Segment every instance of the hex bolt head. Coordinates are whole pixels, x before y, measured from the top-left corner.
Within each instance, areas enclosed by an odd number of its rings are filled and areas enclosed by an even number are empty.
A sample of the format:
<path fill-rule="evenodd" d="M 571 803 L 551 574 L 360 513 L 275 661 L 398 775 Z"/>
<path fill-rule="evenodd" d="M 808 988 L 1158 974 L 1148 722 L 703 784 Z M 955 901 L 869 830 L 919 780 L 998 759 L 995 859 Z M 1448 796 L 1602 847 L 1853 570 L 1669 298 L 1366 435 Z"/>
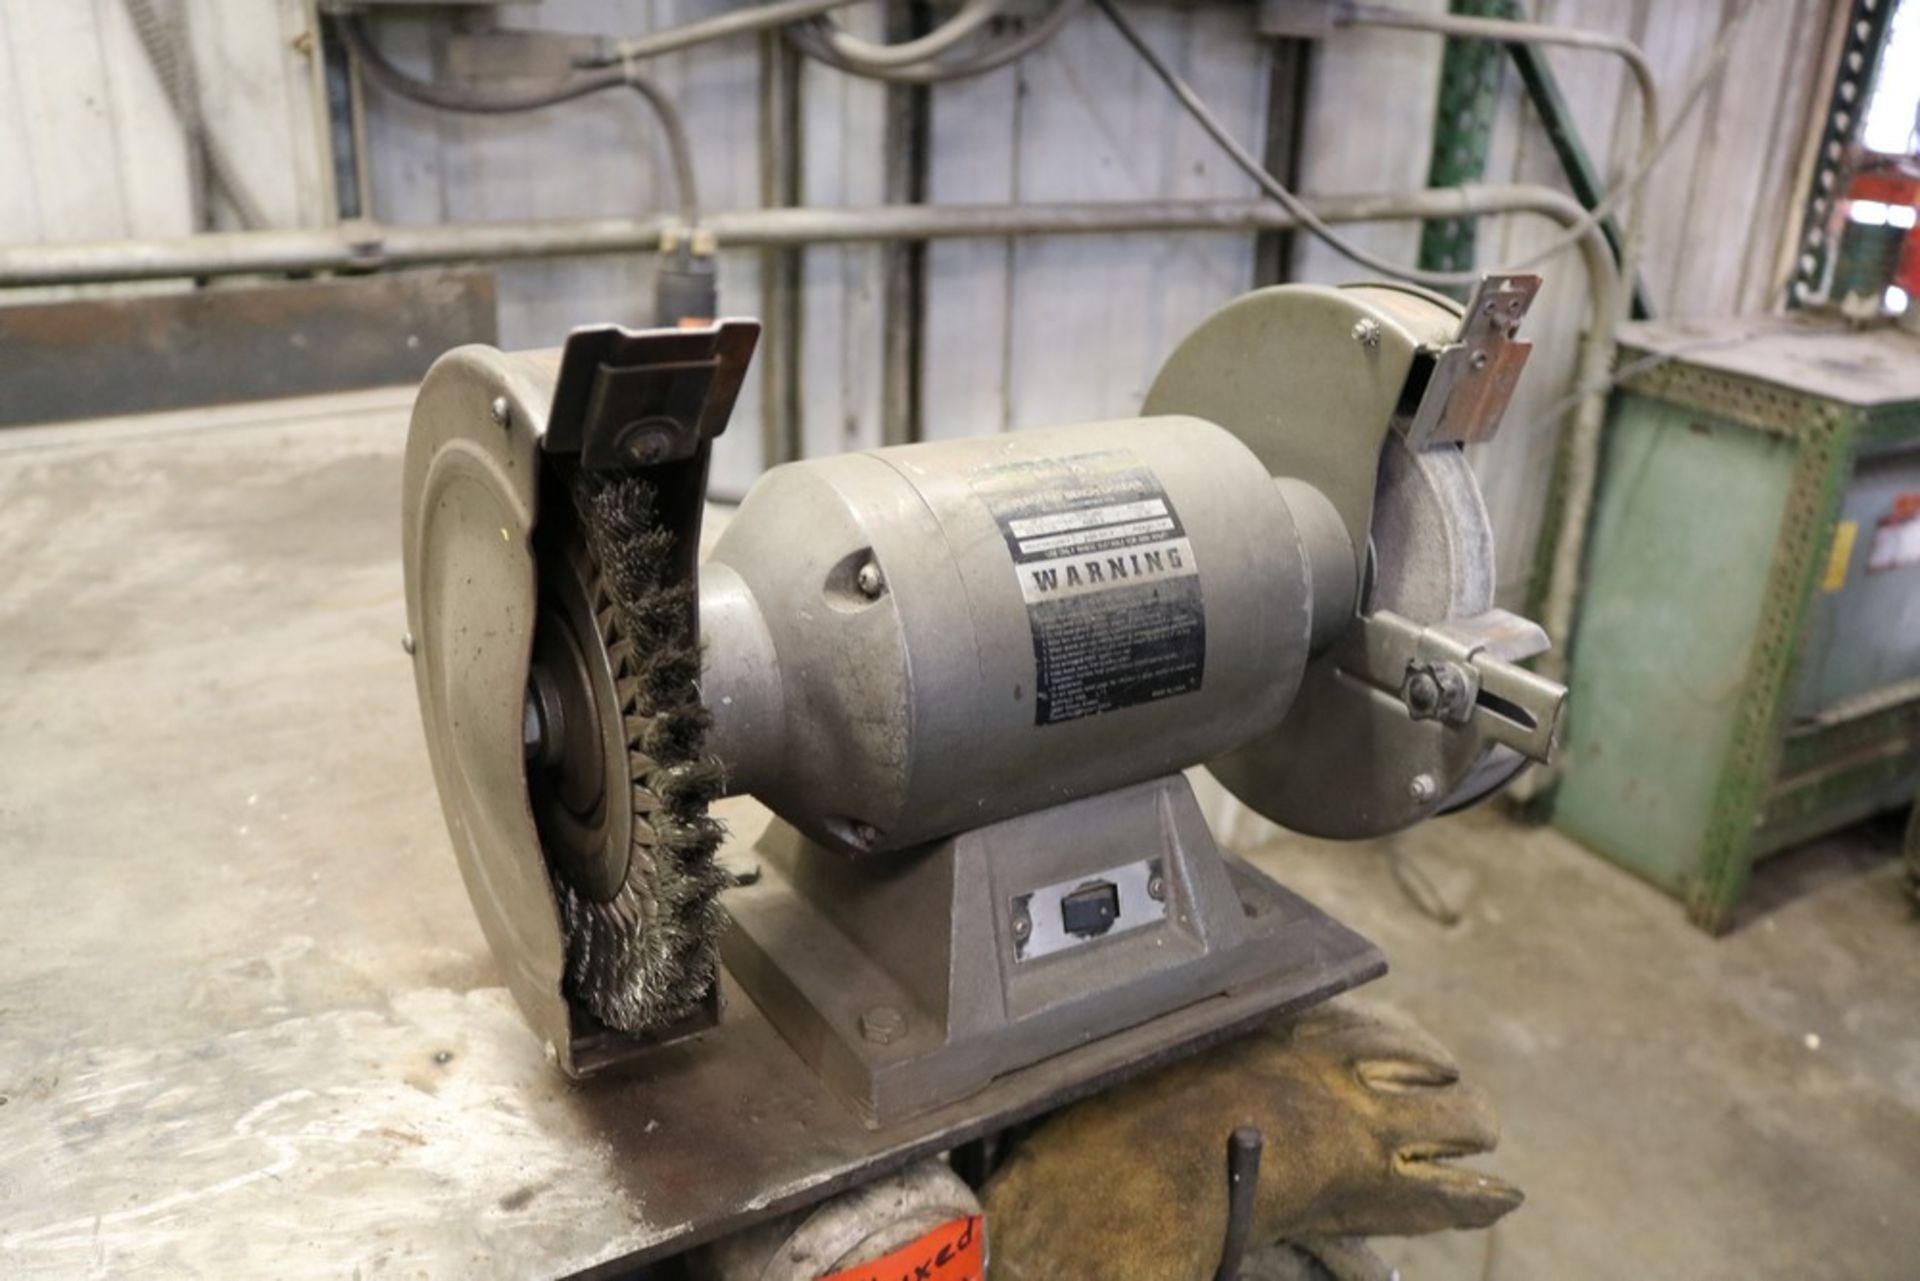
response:
<path fill-rule="evenodd" d="M 491 401 L 490 410 L 493 421 L 500 427 L 505 428 L 510 424 L 511 418 L 510 404 L 506 397 L 500 395 Z"/>
<path fill-rule="evenodd" d="M 1437 680 L 1430 672 L 1420 671 L 1409 677 L 1406 688 L 1406 700 L 1409 707 L 1417 716 L 1431 716 L 1439 709 L 1442 691 Z"/>
<path fill-rule="evenodd" d="M 861 594 L 870 599 L 877 599 L 885 590 L 885 579 L 876 560 L 868 559 L 859 568 L 856 574 L 856 585 Z"/>
<path fill-rule="evenodd" d="M 1432 775 L 1427 773 L 1419 773 L 1411 780 L 1409 786 L 1409 795 L 1415 803 L 1424 805 L 1436 799 L 1438 791 L 1437 784 Z"/>
<path fill-rule="evenodd" d="M 862 1037 L 870 1043 L 881 1045 L 891 1044 L 906 1034 L 907 1024 L 904 1014 L 896 1008 L 885 1005 L 878 1005 L 865 1010 L 860 1017 L 859 1024 Z"/>
<path fill-rule="evenodd" d="M 1381 339 L 1381 327 L 1377 321 L 1370 317 L 1364 317 L 1354 323 L 1350 335 L 1361 345 L 1370 349 L 1379 347 Z"/>

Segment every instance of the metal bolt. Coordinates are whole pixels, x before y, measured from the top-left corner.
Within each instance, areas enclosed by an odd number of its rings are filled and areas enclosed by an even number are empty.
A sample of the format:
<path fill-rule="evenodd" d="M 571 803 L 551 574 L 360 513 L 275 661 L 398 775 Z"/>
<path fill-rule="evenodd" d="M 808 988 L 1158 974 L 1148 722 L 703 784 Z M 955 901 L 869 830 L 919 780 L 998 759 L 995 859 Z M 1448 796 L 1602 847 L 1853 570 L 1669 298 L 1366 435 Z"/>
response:
<path fill-rule="evenodd" d="M 1032 925 L 1030 917 L 1023 910 L 1014 916 L 1012 922 L 1012 933 L 1016 942 L 1024 943 L 1031 937 Z"/>
<path fill-rule="evenodd" d="M 1437 783 L 1431 774 L 1422 773 L 1414 776 L 1409 785 L 1409 794 L 1415 803 L 1424 805 L 1434 800 L 1437 795 Z"/>
<path fill-rule="evenodd" d="M 401 639 L 401 646 L 404 652 L 410 656 L 415 654 L 417 646 L 414 636 L 411 632 L 405 632 Z"/>
<path fill-rule="evenodd" d="M 1161 875 L 1155 874 L 1150 877 L 1147 887 L 1147 891 L 1151 899 L 1158 901 L 1164 901 L 1166 888 L 1164 879 Z"/>
<path fill-rule="evenodd" d="M 628 440 L 625 447 L 625 452 L 630 462 L 645 466 L 660 462 L 666 455 L 670 445 L 669 432 L 658 429 L 649 429 L 639 433 Z"/>
<path fill-rule="evenodd" d="M 869 1008 L 860 1017 L 859 1023 L 862 1037 L 869 1042 L 881 1045 L 890 1044 L 905 1035 L 907 1025 L 906 1018 L 899 1010 L 890 1006 L 880 1005 Z"/>
<path fill-rule="evenodd" d="M 876 560 L 869 559 L 860 566 L 856 575 L 856 585 L 861 593 L 869 599 L 877 599 L 885 589 L 885 580 Z"/>
<path fill-rule="evenodd" d="M 1381 338 L 1381 327 L 1377 321 L 1369 317 L 1364 317 L 1355 323 L 1351 331 L 1352 338 L 1367 348 L 1378 348 Z"/>
<path fill-rule="evenodd" d="M 491 415 L 495 424 L 505 429 L 511 422 L 511 411 L 510 404 L 506 397 L 501 396 L 493 399 L 490 405 Z"/>
<path fill-rule="evenodd" d="M 1441 698 L 1441 687 L 1432 673 L 1421 670 L 1410 676 L 1407 683 L 1405 697 L 1410 710 L 1417 716 L 1431 716 L 1437 711 Z"/>
<path fill-rule="evenodd" d="M 1475 350 L 1470 357 L 1470 364 L 1474 370 L 1484 370 L 1490 362 L 1490 357 L 1485 350 Z"/>

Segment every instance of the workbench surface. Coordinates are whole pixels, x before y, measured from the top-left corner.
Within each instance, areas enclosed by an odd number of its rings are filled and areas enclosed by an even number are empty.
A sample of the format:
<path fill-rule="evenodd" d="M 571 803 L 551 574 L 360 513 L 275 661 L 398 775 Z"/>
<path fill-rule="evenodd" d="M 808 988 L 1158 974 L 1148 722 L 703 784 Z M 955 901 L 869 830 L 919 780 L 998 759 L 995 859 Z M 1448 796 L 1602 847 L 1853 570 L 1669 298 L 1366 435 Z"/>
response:
<path fill-rule="evenodd" d="M 459 881 L 428 768 L 403 633 L 397 490 L 410 389 L 395 389 L 0 434 L 0 634 L 5 735 L 0 738 L 0 920 L 0 1273 L 10 1276 L 533 1276 L 615 1267 L 690 1243 L 714 1215 L 760 1216 L 1040 1107 L 1059 1081 L 1001 1082 L 969 1104 L 889 1132 L 868 1131 L 819 1087 L 737 991 L 721 1032 L 661 1055 L 643 1072 L 572 1086 L 547 1062 L 498 978 Z M 1379 953 L 1327 922 L 1328 977 L 1302 1001 L 1378 973 Z M 1126 1033 L 1083 1051 L 1079 1073 L 1115 1075 L 1145 1061 Z M 729 803 L 739 841 L 766 822 L 758 807 Z"/>
<path fill-rule="evenodd" d="M 1643 321 L 1621 326 L 1619 341 L 1622 347 L 1778 386 L 1849 405 L 1871 407 L 1920 401 L 1920 335 L 1890 324 L 1858 329 L 1828 315 L 1797 312 L 1784 315 Z"/>

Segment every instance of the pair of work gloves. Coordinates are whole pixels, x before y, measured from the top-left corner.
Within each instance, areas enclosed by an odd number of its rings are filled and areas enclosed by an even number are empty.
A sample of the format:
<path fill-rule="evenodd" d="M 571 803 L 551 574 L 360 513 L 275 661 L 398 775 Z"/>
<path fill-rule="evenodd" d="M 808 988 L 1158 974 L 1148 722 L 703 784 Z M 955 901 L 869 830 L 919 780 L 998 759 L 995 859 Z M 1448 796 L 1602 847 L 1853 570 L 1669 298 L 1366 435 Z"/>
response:
<path fill-rule="evenodd" d="M 1461 1083 L 1456 1062 L 1433 1038 L 1404 1018 L 1338 1001 L 1283 1021 L 1062 1110 L 1029 1135 L 984 1190 L 993 1281 L 1211 1281 L 1220 1265 L 1228 1211 L 1227 1136 L 1238 1127 L 1256 1127 L 1264 1140 L 1248 1240 L 1254 1248 L 1286 1243 L 1289 1249 L 1250 1256 L 1243 1278 L 1333 1277 L 1340 1281 L 1371 1281 L 1391 1275 L 1362 1239 L 1489 1226 L 1522 1202 L 1518 1188 L 1450 1161 L 1492 1150 L 1498 1139 L 1496 1116 L 1480 1091 Z"/>

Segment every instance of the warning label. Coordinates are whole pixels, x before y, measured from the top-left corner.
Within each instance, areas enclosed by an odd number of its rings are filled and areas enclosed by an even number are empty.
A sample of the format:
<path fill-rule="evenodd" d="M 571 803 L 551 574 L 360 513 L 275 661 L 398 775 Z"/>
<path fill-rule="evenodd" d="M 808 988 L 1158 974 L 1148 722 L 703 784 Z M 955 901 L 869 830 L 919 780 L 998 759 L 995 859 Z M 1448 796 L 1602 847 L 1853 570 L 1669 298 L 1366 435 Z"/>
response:
<path fill-rule="evenodd" d="M 992 512 L 1006 540 L 1029 617 L 1036 661 L 1035 724 L 1052 724 L 1198 690 L 1203 682 L 1205 618 L 1197 565 L 1177 512 L 1153 474 L 1123 450 L 988 467 L 974 474 L 973 488 Z"/>

